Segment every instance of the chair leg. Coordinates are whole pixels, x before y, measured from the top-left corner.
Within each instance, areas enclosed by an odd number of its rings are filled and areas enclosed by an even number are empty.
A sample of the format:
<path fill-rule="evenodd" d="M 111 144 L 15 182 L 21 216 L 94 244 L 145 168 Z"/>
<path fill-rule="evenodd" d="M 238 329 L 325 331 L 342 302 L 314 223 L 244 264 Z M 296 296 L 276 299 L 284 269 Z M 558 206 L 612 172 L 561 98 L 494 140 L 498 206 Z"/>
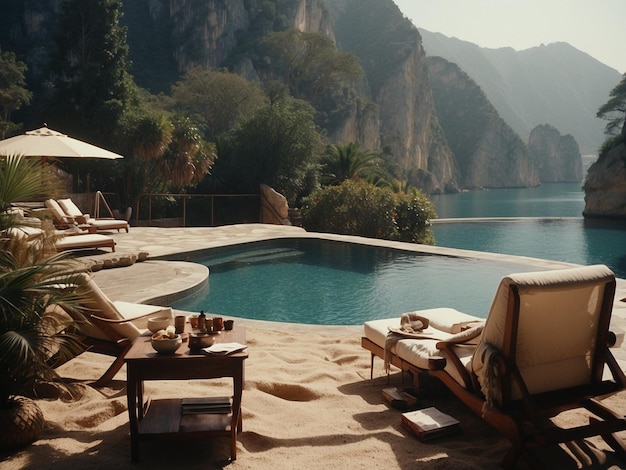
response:
<path fill-rule="evenodd" d="M 121 368 L 124 364 L 124 359 L 126 354 L 129 350 L 132 345 L 132 342 L 128 342 L 130 343 L 120 352 L 111 365 L 99 379 L 92 384 L 95 387 L 102 387 L 108 384 L 113 378 Z"/>
<path fill-rule="evenodd" d="M 506 469 L 510 469 L 514 468 L 517 461 L 521 454 L 522 450 L 522 444 L 519 442 L 513 442 L 511 447 L 505 456 L 502 462 L 502 467 Z"/>
<path fill-rule="evenodd" d="M 617 433 L 610 433 L 601 435 L 602 439 L 608 444 L 610 448 L 614 450 L 619 458 L 624 461 L 626 461 L 626 443 L 615 434 Z M 594 417 L 589 418 L 590 423 L 597 423 L 601 421 Z"/>
<path fill-rule="evenodd" d="M 371 357 L 370 372 L 370 380 L 373 380 L 373 375 L 374 357 L 375 357 L 374 353 L 371 353 Z"/>

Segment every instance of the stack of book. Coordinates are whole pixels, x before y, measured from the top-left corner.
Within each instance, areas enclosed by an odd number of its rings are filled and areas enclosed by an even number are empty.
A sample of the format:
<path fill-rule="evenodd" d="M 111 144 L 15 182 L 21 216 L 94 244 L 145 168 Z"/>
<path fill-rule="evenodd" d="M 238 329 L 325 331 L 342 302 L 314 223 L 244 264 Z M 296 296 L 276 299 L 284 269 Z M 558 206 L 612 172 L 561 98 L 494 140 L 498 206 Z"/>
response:
<path fill-rule="evenodd" d="M 434 407 L 430 407 L 419 410 L 403 413 L 401 423 L 404 428 L 423 441 L 460 432 L 460 422 L 454 418 L 440 411 Z"/>
<path fill-rule="evenodd" d="M 229 414 L 231 411 L 231 401 L 230 397 L 209 397 L 205 398 L 183 398 L 181 401 L 182 415 L 196 414 Z"/>

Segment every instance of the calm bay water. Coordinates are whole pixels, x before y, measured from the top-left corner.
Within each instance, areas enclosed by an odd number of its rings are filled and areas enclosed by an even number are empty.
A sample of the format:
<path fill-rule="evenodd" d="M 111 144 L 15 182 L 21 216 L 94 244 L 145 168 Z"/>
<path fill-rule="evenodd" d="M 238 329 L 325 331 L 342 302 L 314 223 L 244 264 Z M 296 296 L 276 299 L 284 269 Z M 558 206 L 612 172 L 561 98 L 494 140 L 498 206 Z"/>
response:
<path fill-rule="evenodd" d="M 547 184 L 534 188 L 498 189 L 470 191 L 453 194 L 435 195 L 430 198 L 435 205 L 438 218 L 516 217 L 582 217 L 584 206 L 584 194 L 579 183 L 565 183 L 561 184 Z"/>
<path fill-rule="evenodd" d="M 525 217 L 542 219 L 525 219 L 517 221 L 495 221 L 434 223 L 433 230 L 438 246 L 511 254 L 583 264 L 603 263 L 610 267 L 619 277 L 626 278 L 626 222 L 586 220 L 581 217 L 584 206 L 584 195 L 579 184 L 547 184 L 537 188 L 487 190 L 435 196 L 431 197 L 440 219 L 457 218 L 474 218 Z"/>

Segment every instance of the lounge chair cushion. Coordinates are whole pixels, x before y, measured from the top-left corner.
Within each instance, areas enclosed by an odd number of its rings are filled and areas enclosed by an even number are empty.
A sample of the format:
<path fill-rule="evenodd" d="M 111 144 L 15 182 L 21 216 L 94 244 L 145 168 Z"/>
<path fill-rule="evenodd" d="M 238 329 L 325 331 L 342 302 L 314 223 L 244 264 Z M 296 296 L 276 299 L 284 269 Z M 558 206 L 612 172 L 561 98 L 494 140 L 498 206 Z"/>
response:
<path fill-rule="evenodd" d="M 98 234 L 79 234 L 62 238 L 56 241 L 55 245 L 58 251 L 86 248 L 109 247 L 113 249 L 115 244 L 113 239 L 104 235 Z"/>
<path fill-rule="evenodd" d="M 413 312 L 429 320 L 429 327 L 424 330 L 425 335 L 438 333 L 437 337 L 440 341 L 446 339 L 451 335 L 460 332 L 463 326 L 471 326 L 477 322 L 482 323 L 483 319 L 461 312 L 451 308 L 435 308 Z M 390 327 L 398 328 L 400 325 L 400 317 L 389 318 L 369 321 L 364 323 L 364 333 L 367 338 L 384 349 L 388 332 Z"/>
<path fill-rule="evenodd" d="M 71 217 L 83 217 L 86 219 L 90 218 L 89 214 L 83 214 L 82 212 L 75 204 L 71 199 L 67 198 L 65 199 L 61 199 L 57 200 L 58 204 L 62 209 L 65 214 Z"/>
<path fill-rule="evenodd" d="M 435 356 L 443 357 L 447 359 L 447 354 L 439 349 L 435 346 L 441 341 L 435 340 L 424 339 L 420 340 L 399 340 L 396 347 L 396 355 L 401 359 L 423 370 L 428 370 L 429 366 L 429 359 Z M 469 370 L 471 364 L 472 356 L 475 350 L 475 345 L 467 346 L 455 346 L 454 350 L 464 366 Z M 445 370 L 460 384 L 464 383 L 462 378 L 450 361 L 447 360 Z"/>
<path fill-rule="evenodd" d="M 118 323 L 111 323 L 110 326 L 114 331 L 122 337 L 133 340 L 145 332 L 132 322 L 133 318 L 143 314 L 144 318 L 154 311 L 154 316 L 169 316 L 173 318 L 172 310 L 168 307 L 164 307 L 139 304 L 132 304 L 125 302 L 111 302 L 92 279 L 86 274 L 81 277 L 88 288 L 88 301 L 84 304 L 88 310 L 87 314 L 93 315 L 111 320 L 121 320 L 128 319 L 128 322 Z M 94 325 L 88 324 L 81 328 L 81 332 L 86 335 L 92 337 L 111 341 L 111 338 Z M 147 322 L 146 317 L 141 320 Z"/>
<path fill-rule="evenodd" d="M 67 217 L 64 211 L 55 199 L 47 199 L 44 203 L 48 209 L 52 216 L 55 224 L 63 226 L 64 225 L 73 224 L 74 220 Z"/>
<path fill-rule="evenodd" d="M 495 296 L 484 330 L 482 340 L 497 350 L 502 349 L 504 339 L 509 287 L 516 284 L 520 297 L 520 315 L 516 356 L 517 365 L 531 394 L 566 388 L 589 383 L 597 332 L 597 322 L 592 319 L 600 313 L 603 291 L 600 282 L 613 278 L 613 274 L 606 266 L 595 266 L 542 272 L 512 274 L 502 279 Z M 484 387 L 488 381 L 486 368 L 483 363 L 485 354 L 476 354 L 472 361 L 472 369 Z M 514 383 L 513 399 L 522 397 Z M 534 327 L 540 318 L 542 326 L 541 330 Z M 551 285 L 550 291 L 546 291 L 545 285 Z M 541 295 L 534 294 L 541 288 Z M 558 301 L 560 308 L 554 308 Z M 581 285 L 581 280 L 589 286 Z"/>
<path fill-rule="evenodd" d="M 424 338 L 416 339 L 411 338 L 401 339 L 390 344 L 390 352 L 403 360 L 420 369 L 427 370 L 429 359 L 434 356 L 441 356 L 442 352 L 438 350 L 436 346 L 439 341 L 458 340 L 460 335 L 464 335 L 462 329 L 475 325 L 482 325 L 485 320 L 450 308 L 435 308 L 414 312 L 429 320 L 429 326 L 422 331 Z M 390 327 L 400 327 L 400 317 L 368 321 L 364 325 L 364 335 L 371 341 L 384 349 L 386 344 L 387 335 Z M 464 364 L 469 364 L 474 347 L 458 346 L 459 352 Z M 480 330 L 470 340 L 475 343 L 479 340 Z M 456 380 L 461 380 L 460 376 L 451 368 L 451 372 Z"/>

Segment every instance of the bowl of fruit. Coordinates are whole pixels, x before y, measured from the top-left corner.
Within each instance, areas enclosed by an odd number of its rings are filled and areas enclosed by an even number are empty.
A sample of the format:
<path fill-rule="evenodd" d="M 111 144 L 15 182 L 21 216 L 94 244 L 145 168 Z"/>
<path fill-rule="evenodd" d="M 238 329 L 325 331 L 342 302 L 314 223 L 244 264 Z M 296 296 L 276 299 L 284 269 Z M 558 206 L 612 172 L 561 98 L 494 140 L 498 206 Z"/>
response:
<path fill-rule="evenodd" d="M 176 334 L 174 326 L 170 325 L 164 330 L 160 330 L 151 336 L 151 342 L 152 346 L 158 353 L 165 354 L 172 354 L 182 345 L 182 338 L 180 334 Z"/>

